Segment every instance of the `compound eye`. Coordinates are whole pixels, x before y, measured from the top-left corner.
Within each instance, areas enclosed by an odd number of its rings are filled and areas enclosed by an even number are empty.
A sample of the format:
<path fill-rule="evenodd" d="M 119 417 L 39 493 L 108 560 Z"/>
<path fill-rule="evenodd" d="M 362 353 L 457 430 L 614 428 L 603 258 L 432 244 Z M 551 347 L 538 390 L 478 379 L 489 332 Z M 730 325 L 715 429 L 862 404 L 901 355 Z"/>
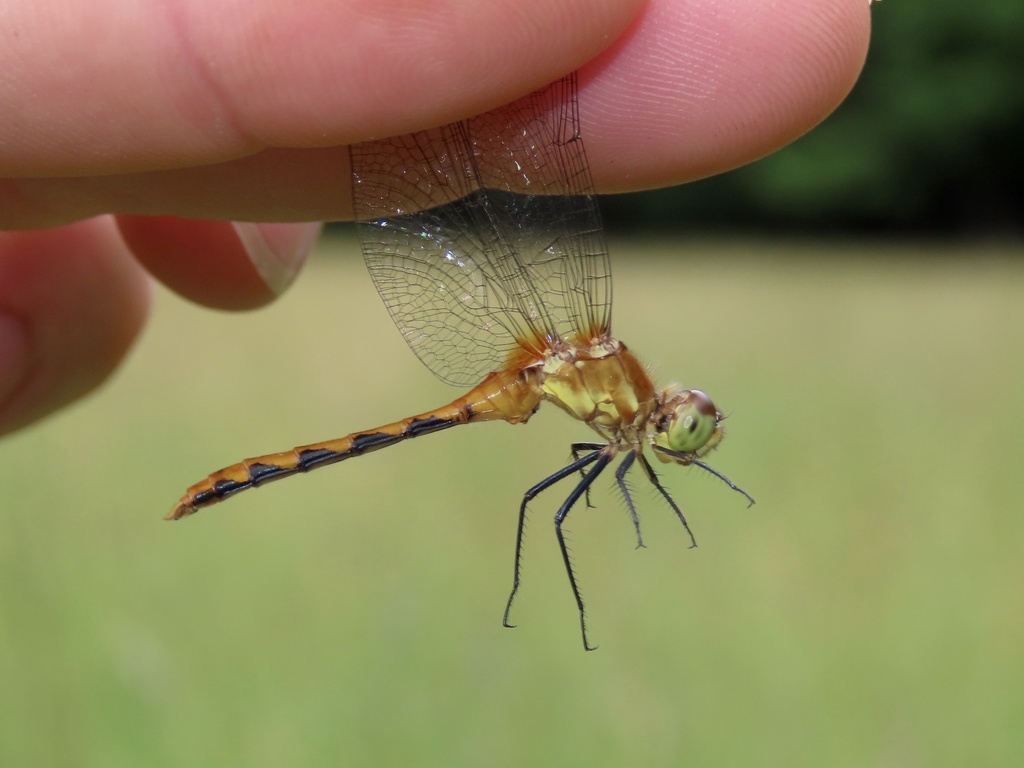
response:
<path fill-rule="evenodd" d="M 668 446 L 671 450 L 683 453 L 695 453 L 705 446 L 712 437 L 718 427 L 719 418 L 717 410 L 708 396 L 700 390 L 691 390 L 687 399 L 675 408 L 666 430 Z"/>

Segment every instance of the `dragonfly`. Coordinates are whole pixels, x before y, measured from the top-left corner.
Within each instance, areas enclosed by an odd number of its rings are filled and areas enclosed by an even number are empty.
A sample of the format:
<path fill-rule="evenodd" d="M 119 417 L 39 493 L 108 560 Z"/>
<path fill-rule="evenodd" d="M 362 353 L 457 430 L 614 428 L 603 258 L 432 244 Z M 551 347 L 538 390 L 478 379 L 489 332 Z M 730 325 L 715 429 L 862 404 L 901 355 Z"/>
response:
<path fill-rule="evenodd" d="M 623 343 L 611 335 L 612 293 L 611 264 L 580 129 L 577 80 L 573 74 L 529 95 L 511 107 L 437 128 L 351 147 L 352 184 L 358 234 L 369 273 L 390 314 L 412 351 L 442 381 L 469 389 L 468 393 L 437 409 L 339 438 L 242 461 L 215 472 L 189 488 L 166 517 L 176 520 L 249 489 L 459 425 L 498 420 L 524 424 L 548 401 L 592 429 L 600 440 L 571 443 L 572 461 L 525 491 L 519 507 L 512 586 L 502 621 L 507 628 L 521 581 L 524 528 L 528 505 L 541 493 L 567 479 L 578 478 L 554 515 L 554 530 L 578 613 L 584 648 L 591 651 L 584 602 L 566 544 L 565 522 L 582 498 L 589 507 L 591 485 L 618 458 L 614 478 L 630 515 L 639 548 L 644 546 L 638 513 L 626 477 L 635 465 L 675 513 L 695 547 L 696 542 L 683 511 L 662 484 L 645 452 L 663 463 L 698 467 L 714 475 L 753 504 L 753 498 L 703 459 L 723 440 L 723 417 L 707 394 L 698 389 L 656 388 L 645 368 Z"/>

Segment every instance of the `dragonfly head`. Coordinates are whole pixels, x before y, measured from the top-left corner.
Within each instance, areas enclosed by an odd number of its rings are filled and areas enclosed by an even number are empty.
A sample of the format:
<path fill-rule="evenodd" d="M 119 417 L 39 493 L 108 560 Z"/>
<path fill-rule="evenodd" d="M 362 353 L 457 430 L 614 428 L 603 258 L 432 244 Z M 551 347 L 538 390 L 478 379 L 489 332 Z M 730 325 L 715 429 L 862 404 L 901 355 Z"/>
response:
<path fill-rule="evenodd" d="M 709 397 L 701 390 L 677 391 L 671 388 L 662 393 L 659 406 L 655 413 L 653 442 L 656 455 L 664 462 L 674 461 L 687 464 L 707 454 L 717 446 L 725 434 L 720 423 L 723 417 Z"/>

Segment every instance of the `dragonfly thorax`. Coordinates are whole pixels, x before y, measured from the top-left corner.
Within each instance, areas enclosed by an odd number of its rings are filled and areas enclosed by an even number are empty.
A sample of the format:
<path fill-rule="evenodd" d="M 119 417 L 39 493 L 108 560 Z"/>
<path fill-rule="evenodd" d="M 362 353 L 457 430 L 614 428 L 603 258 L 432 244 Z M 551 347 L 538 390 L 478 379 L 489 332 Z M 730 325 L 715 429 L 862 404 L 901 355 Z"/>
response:
<path fill-rule="evenodd" d="M 572 416 L 585 422 L 611 442 L 637 443 L 657 405 L 657 398 L 653 384 L 643 367 L 622 343 L 606 335 L 585 346 L 564 345 L 550 350 L 540 365 L 540 386 L 544 399 L 553 402 Z"/>

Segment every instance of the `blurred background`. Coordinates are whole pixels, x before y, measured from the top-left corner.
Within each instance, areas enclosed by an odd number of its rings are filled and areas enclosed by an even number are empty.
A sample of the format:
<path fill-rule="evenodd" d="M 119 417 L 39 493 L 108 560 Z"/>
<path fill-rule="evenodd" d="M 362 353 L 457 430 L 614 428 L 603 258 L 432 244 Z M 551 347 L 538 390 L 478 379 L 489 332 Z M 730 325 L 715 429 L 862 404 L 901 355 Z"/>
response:
<path fill-rule="evenodd" d="M 666 382 L 704 388 L 728 415 L 726 439 L 711 461 L 758 499 L 755 508 L 699 470 L 665 467 L 661 478 L 686 511 L 701 547 L 693 551 L 671 511 L 635 482 L 647 549 L 635 550 L 631 522 L 608 476 L 570 520 L 573 550 L 598 652 L 584 654 L 551 523 L 559 492 L 535 500 L 527 531 L 524 581 L 509 631 L 500 622 L 510 584 L 517 506 L 523 490 L 565 463 L 571 440 L 590 439 L 585 428 L 546 408 L 523 428 L 490 423 L 441 433 L 245 495 L 176 524 L 160 520 L 187 485 L 237 459 L 364 429 L 439 405 L 455 396 L 411 356 L 370 284 L 350 230 L 331 233 L 293 290 L 270 309 L 245 316 L 205 312 L 162 291 L 149 331 L 117 378 L 90 399 L 0 444 L 0 766 L 365 765 L 1015 766 L 1024 763 L 1024 579 L 1021 462 L 1024 451 L 1024 263 L 1021 246 L 1022 3 L 924 4 L 888 1 L 874 8 L 876 34 L 865 74 L 851 97 L 826 123 L 792 146 L 748 168 L 678 189 L 605 200 L 616 270 L 616 332 Z"/>

